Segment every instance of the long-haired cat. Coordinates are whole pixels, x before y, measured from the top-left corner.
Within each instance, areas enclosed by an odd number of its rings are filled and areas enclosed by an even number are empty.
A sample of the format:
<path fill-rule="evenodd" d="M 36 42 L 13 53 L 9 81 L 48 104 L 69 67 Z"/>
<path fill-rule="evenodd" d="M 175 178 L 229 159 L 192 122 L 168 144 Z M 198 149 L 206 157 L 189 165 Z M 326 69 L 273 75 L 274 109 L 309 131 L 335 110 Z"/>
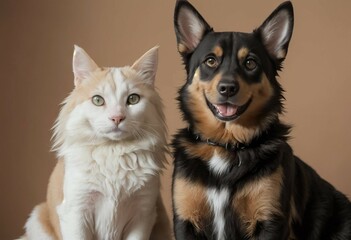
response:
<path fill-rule="evenodd" d="M 160 173 L 164 167 L 166 149 L 166 128 L 161 100 L 154 86 L 158 55 L 158 48 L 154 47 L 147 52 L 130 67 L 114 68 L 100 68 L 81 47 L 75 46 L 73 58 L 73 67 L 75 88 L 65 101 L 54 127 L 53 148 L 57 153 L 59 160 L 50 178 L 47 194 L 47 201 L 35 207 L 25 225 L 26 233 L 23 239 L 33 239 L 98 240 L 113 240 L 170 239 L 170 225 L 160 195 Z"/>

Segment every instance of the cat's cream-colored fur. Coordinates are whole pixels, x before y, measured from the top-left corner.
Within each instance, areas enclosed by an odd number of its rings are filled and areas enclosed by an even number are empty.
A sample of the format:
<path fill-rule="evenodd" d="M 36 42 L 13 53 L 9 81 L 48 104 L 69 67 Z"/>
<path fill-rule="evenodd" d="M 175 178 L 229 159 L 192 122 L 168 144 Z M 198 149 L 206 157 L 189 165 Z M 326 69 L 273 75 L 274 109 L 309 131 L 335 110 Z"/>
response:
<path fill-rule="evenodd" d="M 166 129 L 161 100 L 154 88 L 158 50 L 156 46 L 147 52 L 130 67 L 114 68 L 99 68 L 83 49 L 75 46 L 73 66 L 75 88 L 64 102 L 54 128 L 54 143 L 53 148 L 57 153 L 59 160 L 50 178 L 47 194 L 47 201 L 35 207 L 25 225 L 26 234 L 22 239 L 37 240 L 61 239 L 70 240 L 112 240 L 116 239 L 137 240 L 147 239 L 164 240 L 171 239 L 170 226 L 160 195 L 160 173 L 164 167 L 166 149 Z M 99 107 L 93 103 L 92 96 L 101 96 L 105 102 Z M 135 104 L 129 104 L 128 99 L 133 94 L 140 96 L 140 100 Z"/>

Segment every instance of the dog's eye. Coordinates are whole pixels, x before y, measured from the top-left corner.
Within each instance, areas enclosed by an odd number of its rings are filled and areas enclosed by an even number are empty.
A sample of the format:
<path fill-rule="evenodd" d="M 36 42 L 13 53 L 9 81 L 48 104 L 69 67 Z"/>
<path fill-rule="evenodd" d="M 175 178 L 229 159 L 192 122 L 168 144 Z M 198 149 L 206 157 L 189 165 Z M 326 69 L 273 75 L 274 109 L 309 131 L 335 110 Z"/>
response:
<path fill-rule="evenodd" d="M 206 59 L 205 62 L 206 65 L 211 68 L 215 68 L 219 65 L 218 64 L 217 60 L 213 57 L 210 57 Z"/>
<path fill-rule="evenodd" d="M 257 64 L 255 60 L 251 58 L 250 58 L 245 61 L 245 65 L 246 69 L 251 71 L 255 69 L 257 66 Z"/>

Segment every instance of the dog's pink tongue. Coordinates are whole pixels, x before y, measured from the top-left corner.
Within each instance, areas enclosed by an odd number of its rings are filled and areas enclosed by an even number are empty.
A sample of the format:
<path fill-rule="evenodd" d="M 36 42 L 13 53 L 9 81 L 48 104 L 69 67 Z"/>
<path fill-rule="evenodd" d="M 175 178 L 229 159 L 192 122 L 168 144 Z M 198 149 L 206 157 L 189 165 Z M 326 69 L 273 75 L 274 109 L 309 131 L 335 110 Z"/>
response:
<path fill-rule="evenodd" d="M 216 105 L 216 107 L 220 114 L 225 117 L 231 116 L 235 114 L 237 110 L 237 107 L 233 105 L 226 104 L 222 104 L 220 105 Z"/>

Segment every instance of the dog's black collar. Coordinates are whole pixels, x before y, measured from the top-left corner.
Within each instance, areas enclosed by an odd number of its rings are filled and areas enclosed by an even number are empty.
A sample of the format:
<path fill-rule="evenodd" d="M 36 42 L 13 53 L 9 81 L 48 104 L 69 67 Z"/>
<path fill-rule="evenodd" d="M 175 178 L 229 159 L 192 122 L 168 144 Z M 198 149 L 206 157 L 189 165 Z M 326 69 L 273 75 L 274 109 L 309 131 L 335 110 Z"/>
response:
<path fill-rule="evenodd" d="M 188 132 L 192 134 L 193 138 L 197 141 L 213 146 L 218 146 L 224 148 L 229 151 L 233 151 L 236 152 L 242 150 L 243 150 L 248 147 L 247 145 L 239 142 L 235 143 L 237 144 L 225 143 L 220 143 L 213 141 L 210 139 L 203 139 L 200 135 L 196 134 L 188 127 Z"/>

